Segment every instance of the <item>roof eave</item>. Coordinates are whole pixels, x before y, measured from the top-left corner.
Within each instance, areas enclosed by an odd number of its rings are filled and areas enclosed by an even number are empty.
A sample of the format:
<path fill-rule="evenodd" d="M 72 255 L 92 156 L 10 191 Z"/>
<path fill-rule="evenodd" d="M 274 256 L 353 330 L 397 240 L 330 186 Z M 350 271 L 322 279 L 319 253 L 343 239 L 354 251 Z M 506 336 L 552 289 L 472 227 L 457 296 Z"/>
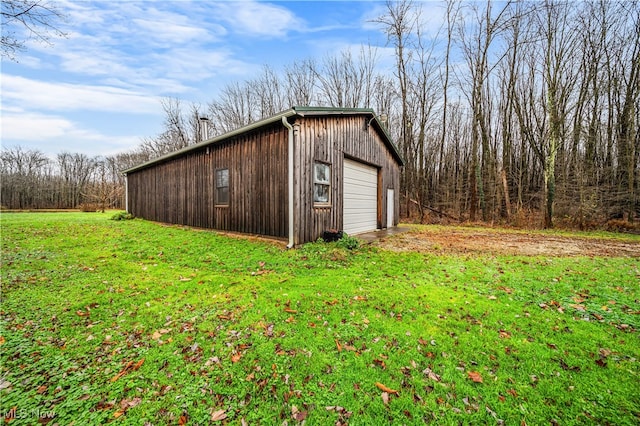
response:
<path fill-rule="evenodd" d="M 199 143 L 188 146 L 176 151 L 158 157 L 123 171 L 124 175 L 149 167 L 155 164 L 161 163 L 189 152 L 194 151 L 207 146 L 212 145 L 241 134 L 273 123 L 281 121 L 283 117 L 300 116 L 300 117 L 318 115 L 352 115 L 357 114 L 368 115 L 372 117 L 377 128 L 391 152 L 398 162 L 400 166 L 404 166 L 404 162 L 386 129 L 375 114 L 374 110 L 369 108 L 334 108 L 312 107 L 304 107 L 296 106 L 270 117 L 263 119 L 242 127 Z"/>
<path fill-rule="evenodd" d="M 297 114 L 296 113 L 295 109 L 291 108 L 275 115 L 252 123 L 242 127 L 223 134 L 192 145 L 190 145 L 179 150 L 166 154 L 125 170 L 121 173 L 126 174 L 143 169 L 158 163 L 164 162 L 173 158 L 198 149 L 211 145 L 238 135 L 282 120 L 282 117 L 289 117 Z"/>

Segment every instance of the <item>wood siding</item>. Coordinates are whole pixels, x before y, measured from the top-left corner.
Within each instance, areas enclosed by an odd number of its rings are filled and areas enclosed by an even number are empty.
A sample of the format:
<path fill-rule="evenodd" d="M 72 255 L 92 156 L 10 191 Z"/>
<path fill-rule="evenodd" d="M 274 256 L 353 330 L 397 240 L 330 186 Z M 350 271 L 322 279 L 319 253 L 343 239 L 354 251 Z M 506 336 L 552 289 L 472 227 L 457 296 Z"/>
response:
<path fill-rule="evenodd" d="M 288 132 L 281 124 L 276 124 L 194 151 L 128 174 L 128 187 L 129 211 L 136 216 L 160 222 L 287 238 L 287 154 Z M 229 168 L 229 206 L 215 206 L 215 170 Z"/>
<path fill-rule="evenodd" d="M 288 237 L 288 201 L 287 172 L 288 131 L 280 121 L 186 152 L 128 173 L 128 211 L 138 217 L 161 222 L 284 238 Z M 371 114 L 355 113 L 349 114 L 301 114 L 288 118 L 294 129 L 294 243 L 299 244 L 319 239 L 324 231 L 331 229 L 343 230 L 343 161 L 347 158 L 375 167 L 378 171 L 377 227 L 382 228 L 387 225 L 387 188 L 395 189 L 394 226 L 399 215 L 399 163 L 384 143 L 379 132 L 367 124 L 371 119 Z M 330 205 L 313 205 L 313 165 L 316 160 L 331 165 Z M 229 204 L 224 206 L 215 205 L 215 171 L 224 168 L 229 169 Z"/>
<path fill-rule="evenodd" d="M 394 194 L 399 194 L 399 165 L 387 148 L 376 130 L 367 124 L 371 117 L 364 115 L 329 115 L 327 116 L 308 116 L 297 120 L 295 127 L 294 161 L 296 165 L 294 173 L 296 229 L 296 234 L 294 239 L 296 244 L 317 240 L 325 230 L 334 229 L 343 230 L 343 162 L 346 157 L 378 168 L 378 228 L 386 227 L 386 197 L 388 188 L 395 189 Z M 330 206 L 314 206 L 313 197 L 313 165 L 315 161 L 331 164 L 331 179 Z M 399 200 L 396 200 L 394 218 L 398 217 Z"/>

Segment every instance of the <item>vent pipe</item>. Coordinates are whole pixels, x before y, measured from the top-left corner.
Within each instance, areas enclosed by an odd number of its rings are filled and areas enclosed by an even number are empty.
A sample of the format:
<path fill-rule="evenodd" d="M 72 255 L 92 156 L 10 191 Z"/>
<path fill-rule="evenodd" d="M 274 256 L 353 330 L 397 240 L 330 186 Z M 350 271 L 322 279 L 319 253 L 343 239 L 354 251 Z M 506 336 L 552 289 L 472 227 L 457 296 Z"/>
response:
<path fill-rule="evenodd" d="M 209 127 L 209 118 L 205 117 L 199 117 L 200 127 L 200 131 L 201 141 L 205 141 L 209 139 L 208 125 Z"/>

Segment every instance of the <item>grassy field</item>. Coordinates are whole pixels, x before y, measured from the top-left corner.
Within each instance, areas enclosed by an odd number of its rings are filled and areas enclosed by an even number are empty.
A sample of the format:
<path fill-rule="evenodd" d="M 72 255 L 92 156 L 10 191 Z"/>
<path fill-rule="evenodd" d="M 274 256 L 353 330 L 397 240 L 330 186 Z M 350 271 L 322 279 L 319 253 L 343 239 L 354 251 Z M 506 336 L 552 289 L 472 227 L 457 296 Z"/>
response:
<path fill-rule="evenodd" d="M 640 420 L 640 288 L 640 259 L 631 257 L 567 257 L 395 252 L 367 246 L 350 250 L 345 243 L 313 243 L 287 252 L 279 244 L 220 235 L 214 232 L 156 224 L 140 220 L 110 221 L 111 213 L 26 213 L 2 215 L 2 293 L 0 343 L 0 410 L 12 424 L 169 424 L 360 425 L 407 424 L 589 424 L 636 425 Z"/>

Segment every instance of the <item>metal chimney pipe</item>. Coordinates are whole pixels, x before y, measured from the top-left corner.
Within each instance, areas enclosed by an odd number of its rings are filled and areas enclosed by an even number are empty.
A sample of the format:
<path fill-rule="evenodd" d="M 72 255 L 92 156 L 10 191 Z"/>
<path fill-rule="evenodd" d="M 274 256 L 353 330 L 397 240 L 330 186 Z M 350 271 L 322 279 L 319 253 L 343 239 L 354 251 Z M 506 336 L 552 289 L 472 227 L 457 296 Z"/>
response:
<path fill-rule="evenodd" d="M 209 137 L 208 127 L 209 123 L 209 118 L 205 117 L 199 117 L 200 125 L 200 129 L 201 137 L 202 141 L 206 141 Z"/>

